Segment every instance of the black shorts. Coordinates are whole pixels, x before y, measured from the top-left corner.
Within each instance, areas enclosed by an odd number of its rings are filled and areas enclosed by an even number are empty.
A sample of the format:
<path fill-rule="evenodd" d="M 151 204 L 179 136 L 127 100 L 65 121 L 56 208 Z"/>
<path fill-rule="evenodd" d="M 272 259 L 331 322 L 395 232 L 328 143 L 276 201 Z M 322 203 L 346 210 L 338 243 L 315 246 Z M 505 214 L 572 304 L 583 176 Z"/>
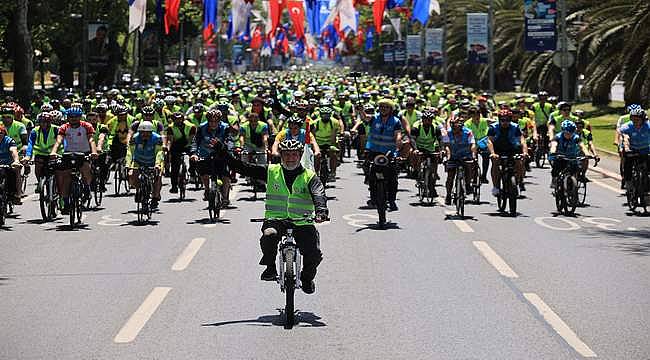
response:
<path fill-rule="evenodd" d="M 225 160 L 221 159 L 206 159 L 198 161 L 196 167 L 197 171 L 201 176 L 206 175 L 210 175 L 215 174 L 220 177 L 228 176 L 228 171 L 227 166 Z"/>
<path fill-rule="evenodd" d="M 522 153 L 522 147 L 520 146 L 518 147 L 499 148 L 495 148 L 495 153 L 496 153 L 501 156 L 508 156 L 510 157 Z"/>

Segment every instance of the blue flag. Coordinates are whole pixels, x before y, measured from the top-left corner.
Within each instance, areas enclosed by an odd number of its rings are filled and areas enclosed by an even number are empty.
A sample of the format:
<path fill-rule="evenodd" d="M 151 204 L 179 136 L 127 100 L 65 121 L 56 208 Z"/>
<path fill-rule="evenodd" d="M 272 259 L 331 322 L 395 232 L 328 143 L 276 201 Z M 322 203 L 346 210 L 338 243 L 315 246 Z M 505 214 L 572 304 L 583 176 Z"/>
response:
<path fill-rule="evenodd" d="M 365 51 L 367 52 L 371 50 L 374 46 L 374 28 L 371 26 L 369 26 L 366 33 L 365 47 Z"/>
<path fill-rule="evenodd" d="M 404 0 L 388 0 L 386 4 L 387 9 L 391 9 L 398 6 L 400 7 L 403 6 L 404 2 Z"/>
<path fill-rule="evenodd" d="M 414 0 L 412 15 L 411 17 L 411 21 L 418 21 L 422 24 L 425 25 L 428 20 L 430 12 L 430 0 Z"/>

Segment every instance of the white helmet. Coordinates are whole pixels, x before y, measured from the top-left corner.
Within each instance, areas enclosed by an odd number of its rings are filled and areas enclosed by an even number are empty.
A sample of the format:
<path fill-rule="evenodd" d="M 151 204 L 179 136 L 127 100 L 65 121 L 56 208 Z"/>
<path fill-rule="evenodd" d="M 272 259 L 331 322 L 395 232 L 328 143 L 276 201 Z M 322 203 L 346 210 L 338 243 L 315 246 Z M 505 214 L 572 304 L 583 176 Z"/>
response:
<path fill-rule="evenodd" d="M 148 121 L 141 121 L 138 127 L 138 132 L 152 132 L 153 130 L 153 126 L 152 122 Z"/>

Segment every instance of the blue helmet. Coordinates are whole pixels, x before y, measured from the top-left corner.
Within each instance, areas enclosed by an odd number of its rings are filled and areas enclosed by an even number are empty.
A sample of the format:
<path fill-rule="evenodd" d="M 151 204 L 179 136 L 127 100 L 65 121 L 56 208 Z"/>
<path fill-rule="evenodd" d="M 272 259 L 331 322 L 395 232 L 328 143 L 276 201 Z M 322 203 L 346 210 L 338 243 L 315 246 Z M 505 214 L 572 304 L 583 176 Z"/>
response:
<path fill-rule="evenodd" d="M 638 109 L 642 109 L 642 107 L 638 104 L 629 104 L 627 108 L 628 113 L 630 113 L 634 110 Z"/>
<path fill-rule="evenodd" d="M 644 118 L 645 116 L 645 112 L 643 108 L 637 105 L 639 107 L 636 107 L 630 110 L 629 113 L 630 116 L 638 116 Z"/>
<path fill-rule="evenodd" d="M 82 108 L 78 107 L 71 107 L 66 111 L 66 115 L 69 116 L 81 116 L 83 115 L 83 111 Z"/>
<path fill-rule="evenodd" d="M 562 132 L 563 131 L 573 133 L 575 132 L 577 128 L 575 123 L 573 121 L 569 120 L 564 120 L 561 125 Z"/>

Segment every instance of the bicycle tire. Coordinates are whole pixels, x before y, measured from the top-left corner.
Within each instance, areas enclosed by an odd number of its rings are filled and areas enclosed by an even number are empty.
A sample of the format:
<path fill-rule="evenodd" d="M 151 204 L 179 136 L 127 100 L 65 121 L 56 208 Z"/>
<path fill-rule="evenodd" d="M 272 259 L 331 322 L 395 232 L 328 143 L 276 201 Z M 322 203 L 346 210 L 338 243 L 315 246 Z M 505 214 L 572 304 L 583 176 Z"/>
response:
<path fill-rule="evenodd" d="M 564 211 L 566 201 L 565 198 L 564 181 L 563 183 L 562 177 L 558 177 L 556 181 L 554 194 L 555 198 L 556 209 L 558 213 L 562 214 Z"/>
<path fill-rule="evenodd" d="M 3 193 L 1 196 L 0 194 L 0 227 L 4 226 L 5 225 L 6 211 L 6 206 L 7 208 L 5 196 Z M 0 190 L 0 191 L 4 191 L 4 189 Z"/>
<path fill-rule="evenodd" d="M 39 193 L 39 206 L 42 218 L 44 222 L 49 220 L 49 203 L 48 201 L 50 198 L 49 190 L 46 185 L 46 178 L 42 178 L 39 182 L 39 186 L 41 190 Z"/>
<path fill-rule="evenodd" d="M 516 180 L 514 176 L 510 176 L 509 187 L 508 196 L 509 212 L 510 216 L 515 217 L 516 217 L 517 213 L 517 196 L 518 198 L 517 189 L 517 185 Z"/>
<path fill-rule="evenodd" d="M 209 218 L 212 223 L 216 220 L 215 203 L 215 196 L 213 192 L 211 190 L 208 195 L 208 206 Z"/>
<path fill-rule="evenodd" d="M 456 175 L 455 187 L 454 191 L 456 210 L 456 215 L 463 217 L 464 215 L 464 188 L 462 184 L 464 178 L 463 171 L 459 169 Z"/>
<path fill-rule="evenodd" d="M 23 193 L 26 192 L 27 189 L 28 175 L 23 175 L 25 174 L 21 175 L 22 179 L 22 189 Z"/>
<path fill-rule="evenodd" d="M 418 198 L 421 203 L 423 203 L 425 198 L 427 194 L 427 187 L 426 176 L 425 172 L 424 167 L 421 167 L 421 169 L 418 180 L 416 184 L 418 192 Z"/>
<path fill-rule="evenodd" d="M 329 162 L 327 157 L 323 157 L 321 161 L 320 168 L 320 178 L 323 185 L 324 186 L 325 186 L 329 177 L 329 166 L 328 162 Z"/>
<path fill-rule="evenodd" d="M 567 197 L 567 202 L 565 210 L 567 215 L 571 215 L 574 214 L 577 207 L 579 203 L 578 192 L 578 186 L 576 178 L 574 176 L 570 176 L 567 180 L 567 187 L 566 191 Z"/>
<path fill-rule="evenodd" d="M 50 181 L 46 182 L 46 186 L 50 195 L 50 201 L 48 211 L 48 217 L 51 221 L 57 217 L 57 208 L 61 208 L 60 202 L 60 198 L 57 192 L 56 187 L 56 181 L 54 177 L 50 177 Z"/>
<path fill-rule="evenodd" d="M 81 225 L 82 219 L 83 210 L 82 205 L 82 197 L 80 184 L 77 185 L 78 191 L 76 198 L 77 202 L 76 207 L 76 223 Z"/>
<path fill-rule="evenodd" d="M 284 327 L 286 329 L 290 329 L 294 326 L 295 320 L 294 306 L 295 290 L 295 281 L 291 275 L 287 274 L 285 276 L 285 298 L 286 296 L 285 305 L 285 313 L 286 321 Z"/>
<path fill-rule="evenodd" d="M 501 212 L 505 212 L 507 205 L 507 198 L 505 182 L 503 176 L 508 174 L 503 174 L 498 188 L 499 190 L 497 197 L 497 206 L 499 211 Z"/>
<path fill-rule="evenodd" d="M 435 177 L 430 169 L 428 169 L 427 172 L 427 178 L 426 176 L 427 182 L 427 195 L 429 204 L 431 204 L 434 202 L 435 198 L 434 194 L 436 181 Z"/>
<path fill-rule="evenodd" d="M 71 196 L 70 196 L 68 201 L 69 219 L 69 224 L 72 229 L 75 225 L 76 215 L 76 200 L 73 195 Z"/>
<path fill-rule="evenodd" d="M 477 205 L 480 205 L 480 190 L 481 186 L 480 179 L 479 179 L 476 184 L 477 185 L 473 186 L 474 191 L 473 196 L 473 203 Z"/>
<path fill-rule="evenodd" d="M 96 187 L 94 191 L 94 199 L 96 207 L 100 207 L 102 203 L 103 199 L 103 193 L 101 190 L 101 183 L 100 185 L 96 185 Z"/>
<path fill-rule="evenodd" d="M 386 197 L 385 186 L 383 181 L 377 181 L 375 185 L 375 202 L 378 214 L 379 220 L 379 225 L 382 226 L 386 224 Z"/>
<path fill-rule="evenodd" d="M 587 182 L 583 181 L 579 181 L 578 184 L 578 193 L 579 205 L 583 207 L 586 203 L 587 189 Z"/>

